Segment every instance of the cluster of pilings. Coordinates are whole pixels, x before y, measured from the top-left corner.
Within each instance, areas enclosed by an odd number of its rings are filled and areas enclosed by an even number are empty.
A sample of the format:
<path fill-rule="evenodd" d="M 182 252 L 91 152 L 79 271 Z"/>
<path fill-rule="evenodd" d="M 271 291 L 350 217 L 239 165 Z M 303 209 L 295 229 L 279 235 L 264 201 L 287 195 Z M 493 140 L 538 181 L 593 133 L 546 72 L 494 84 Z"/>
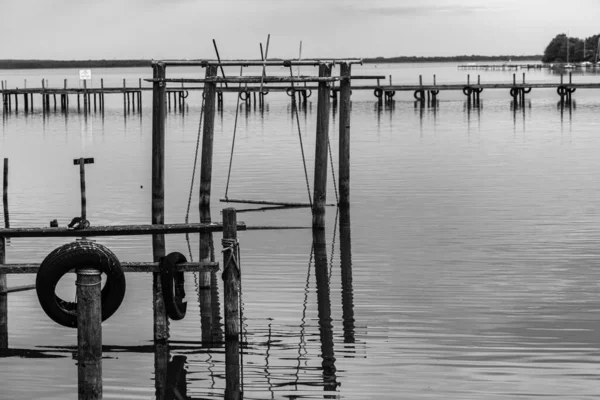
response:
<path fill-rule="evenodd" d="M 26 113 L 34 112 L 34 95 L 39 95 L 41 99 L 41 111 L 45 113 L 53 111 L 68 112 L 70 108 L 71 97 L 76 97 L 76 107 L 77 112 L 89 113 L 94 112 L 105 112 L 105 94 L 123 94 L 123 112 L 142 112 L 142 91 L 150 88 L 143 88 L 139 78 L 139 87 L 128 87 L 124 78 L 123 86 L 119 88 L 104 87 L 104 79 L 100 79 L 100 88 L 88 87 L 87 81 L 83 79 L 83 87 L 76 88 L 68 87 L 66 78 L 62 88 L 49 88 L 46 79 L 42 79 L 41 88 L 19 88 L 9 89 L 6 82 L 2 80 L 2 101 L 4 113 L 18 113 L 20 109 Z M 20 108 L 19 100 L 22 95 L 23 102 Z"/>

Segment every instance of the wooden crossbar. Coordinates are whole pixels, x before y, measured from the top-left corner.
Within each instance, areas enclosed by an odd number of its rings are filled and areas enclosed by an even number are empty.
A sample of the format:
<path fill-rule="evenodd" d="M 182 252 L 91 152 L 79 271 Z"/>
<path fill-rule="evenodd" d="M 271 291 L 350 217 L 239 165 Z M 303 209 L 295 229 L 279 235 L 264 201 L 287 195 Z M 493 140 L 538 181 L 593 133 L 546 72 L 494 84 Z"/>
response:
<path fill-rule="evenodd" d="M 48 227 L 0 229 L 0 237 L 47 237 L 110 236 L 133 235 L 164 234 L 203 233 L 222 231 L 224 226 L 220 223 L 194 223 L 192 224 L 165 224 L 143 225 L 125 225 L 103 226 L 94 226 L 84 229 L 71 229 L 64 227 L 54 228 Z M 238 222 L 237 230 L 246 230 L 246 225 L 242 222 Z"/>
<path fill-rule="evenodd" d="M 23 274 L 36 273 L 41 265 L 38 263 L 18 263 L 16 264 L 0 264 L 0 274 Z M 217 271 L 219 268 L 219 263 L 215 262 L 189 262 L 176 264 L 176 268 L 178 271 L 189 272 L 206 272 Z M 121 266 L 124 272 L 160 272 L 159 266 L 159 262 L 121 262 Z"/>

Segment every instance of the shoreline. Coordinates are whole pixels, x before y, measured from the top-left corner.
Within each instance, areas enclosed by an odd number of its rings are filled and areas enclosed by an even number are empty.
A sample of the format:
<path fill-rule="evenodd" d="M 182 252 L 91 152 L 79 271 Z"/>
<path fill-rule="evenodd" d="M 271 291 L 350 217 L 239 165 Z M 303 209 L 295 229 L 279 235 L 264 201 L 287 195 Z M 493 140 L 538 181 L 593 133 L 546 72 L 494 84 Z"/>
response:
<path fill-rule="evenodd" d="M 150 67 L 153 60 L 138 59 L 126 60 L 53 60 L 19 59 L 0 59 L 0 70 L 23 69 L 56 69 L 79 68 L 121 68 Z M 404 56 L 394 57 L 385 57 L 363 58 L 363 63 L 368 64 L 401 63 L 428 63 L 451 62 L 511 61 L 536 60 L 541 63 L 542 55 L 510 56 L 497 56 L 463 55 L 461 56 L 439 57 L 435 56 L 431 57 Z"/>

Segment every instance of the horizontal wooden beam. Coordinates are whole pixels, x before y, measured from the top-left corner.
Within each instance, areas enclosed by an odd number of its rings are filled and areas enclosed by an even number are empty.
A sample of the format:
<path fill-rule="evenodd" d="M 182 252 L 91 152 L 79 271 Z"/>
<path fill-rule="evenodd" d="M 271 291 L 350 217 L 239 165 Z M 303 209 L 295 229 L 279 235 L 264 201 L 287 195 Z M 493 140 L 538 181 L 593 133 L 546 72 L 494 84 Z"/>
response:
<path fill-rule="evenodd" d="M 36 284 L 28 285 L 19 286 L 8 288 L 3 291 L 0 291 L 0 295 L 17 292 L 24 291 L 32 290 L 36 288 L 36 287 Z"/>
<path fill-rule="evenodd" d="M 327 59 L 285 60 L 219 60 L 167 60 L 153 61 L 153 64 L 161 64 L 167 66 L 198 66 L 205 67 L 209 65 L 230 66 L 285 66 L 289 65 L 298 66 L 316 66 L 322 64 L 340 64 L 344 63 L 355 64 L 361 64 L 363 63 L 362 59 L 340 59 L 331 58 Z"/>
<path fill-rule="evenodd" d="M 330 82 L 335 82 L 345 79 L 345 77 L 336 76 L 330 77 L 306 76 L 268 76 L 264 77 L 258 76 L 232 76 L 230 77 L 198 78 L 177 78 L 155 79 L 144 79 L 148 82 L 186 83 L 262 83 L 307 83 Z M 362 76 L 351 76 L 350 80 L 375 80 L 386 79 L 386 76 Z"/>
<path fill-rule="evenodd" d="M 37 273 L 40 264 L 36 263 L 21 263 L 17 264 L 0 264 L 0 273 L 5 274 L 20 274 Z M 196 262 L 189 262 L 176 264 L 176 268 L 178 271 L 189 272 L 206 272 L 217 271 L 219 268 L 219 263 L 213 262 L 204 262 L 200 263 Z M 121 262 L 121 265 L 124 272 L 160 272 L 158 262 Z"/>
<path fill-rule="evenodd" d="M 161 234 L 203 233 L 222 231 L 223 227 L 221 223 L 195 223 L 193 224 L 166 224 L 144 225 L 125 225 L 103 226 L 94 226 L 84 229 L 71 229 L 64 227 L 53 228 L 49 227 L 29 228 L 16 228 L 0 229 L 0 237 L 53 237 L 106 236 L 138 235 Z M 246 224 L 238 221 L 237 230 L 246 230 Z"/>

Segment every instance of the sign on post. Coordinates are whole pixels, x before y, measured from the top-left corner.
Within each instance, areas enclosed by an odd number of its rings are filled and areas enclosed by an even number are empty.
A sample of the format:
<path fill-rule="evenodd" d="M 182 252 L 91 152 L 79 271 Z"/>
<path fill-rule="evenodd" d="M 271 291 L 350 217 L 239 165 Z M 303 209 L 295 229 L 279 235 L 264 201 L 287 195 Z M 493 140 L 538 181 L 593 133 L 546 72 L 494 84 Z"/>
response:
<path fill-rule="evenodd" d="M 91 70 L 79 70 L 80 80 L 91 80 Z"/>

